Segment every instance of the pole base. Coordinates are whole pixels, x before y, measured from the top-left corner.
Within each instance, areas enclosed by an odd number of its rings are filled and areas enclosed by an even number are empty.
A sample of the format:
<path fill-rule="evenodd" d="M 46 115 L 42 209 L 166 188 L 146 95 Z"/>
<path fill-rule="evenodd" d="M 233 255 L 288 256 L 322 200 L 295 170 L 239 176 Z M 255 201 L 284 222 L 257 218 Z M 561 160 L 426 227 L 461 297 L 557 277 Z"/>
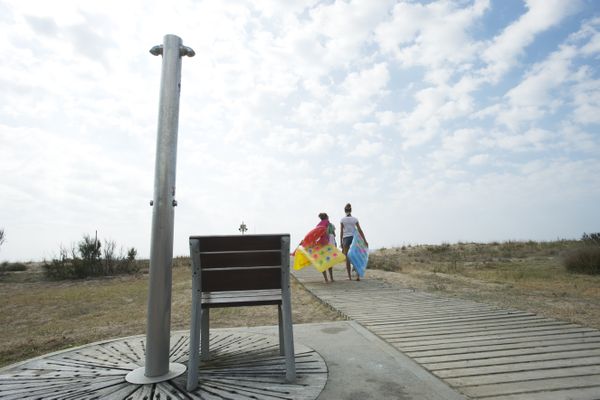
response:
<path fill-rule="evenodd" d="M 192 393 L 186 391 L 186 374 L 165 381 L 147 384 L 131 383 L 125 380 L 126 374 L 144 365 L 145 335 L 134 336 L 99 342 L 51 353 L 0 368 L 0 398 L 4 400 L 31 399 L 113 399 L 148 400 L 154 392 L 154 399 L 166 400 L 167 396 L 176 399 L 199 400 L 207 392 L 216 393 L 214 397 L 227 397 L 239 400 L 272 400 L 284 397 L 297 400 L 316 400 L 328 381 L 328 367 L 321 355 L 313 349 L 295 341 L 296 355 L 301 354 L 296 363 L 298 377 L 297 384 L 289 384 L 284 380 L 285 359 L 279 355 L 279 341 L 276 326 L 259 328 L 214 329 L 211 333 L 214 347 L 219 344 L 218 356 L 211 363 L 199 363 L 198 390 Z M 186 365 L 190 361 L 187 352 L 189 342 L 188 331 L 171 332 L 170 361 Z M 217 380 L 214 371 L 219 371 Z M 243 390 L 239 385 L 241 381 L 244 385 Z M 234 387 L 236 394 L 231 394 Z M 145 374 L 141 369 L 140 376 Z"/>
<path fill-rule="evenodd" d="M 183 374 L 186 370 L 186 366 L 182 364 L 176 363 L 169 363 L 169 371 L 165 374 L 159 376 L 153 377 L 149 377 L 145 376 L 145 367 L 141 367 L 134 370 L 128 373 L 125 378 L 127 382 L 134 384 L 139 384 L 139 385 L 156 383 L 172 379 Z"/>

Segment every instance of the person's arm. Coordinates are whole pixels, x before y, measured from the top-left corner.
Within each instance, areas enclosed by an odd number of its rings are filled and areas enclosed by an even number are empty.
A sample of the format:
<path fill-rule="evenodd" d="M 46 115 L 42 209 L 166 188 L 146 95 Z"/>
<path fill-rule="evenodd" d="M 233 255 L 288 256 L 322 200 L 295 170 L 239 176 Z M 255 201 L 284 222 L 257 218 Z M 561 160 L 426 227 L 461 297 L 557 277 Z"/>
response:
<path fill-rule="evenodd" d="M 343 236 L 344 230 L 343 223 L 340 223 L 340 247 L 344 248 L 343 247 Z"/>
<path fill-rule="evenodd" d="M 364 234 L 361 228 L 359 222 L 358 224 L 358 221 L 356 225 L 359 232 L 362 237 L 362 238 L 367 246 L 368 248 L 368 243 Z"/>

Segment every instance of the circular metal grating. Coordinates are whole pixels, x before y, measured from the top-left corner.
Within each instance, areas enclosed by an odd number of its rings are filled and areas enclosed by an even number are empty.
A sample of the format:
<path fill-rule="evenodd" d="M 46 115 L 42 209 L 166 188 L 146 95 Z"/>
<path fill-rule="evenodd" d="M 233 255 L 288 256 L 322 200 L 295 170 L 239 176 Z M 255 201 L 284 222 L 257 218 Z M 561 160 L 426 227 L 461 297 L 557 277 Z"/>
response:
<path fill-rule="evenodd" d="M 136 336 L 98 343 L 50 354 L 0 369 L 0 398 L 17 400 L 28 399 L 127 399 L 136 400 L 201 399 L 205 400 L 270 399 L 315 399 L 323 389 L 327 380 L 327 367 L 321 356 L 316 351 L 295 342 L 296 354 L 297 381 L 293 384 L 285 383 L 285 358 L 279 355 L 278 338 L 266 335 L 233 331 L 210 332 L 211 361 L 201 362 L 199 369 L 199 387 L 193 392 L 186 392 L 186 374 L 167 381 L 153 384 L 139 385 L 126 382 L 125 377 L 129 372 L 143 365 L 145 358 L 145 336 Z M 188 365 L 188 334 L 176 332 L 171 335 L 170 361 Z"/>

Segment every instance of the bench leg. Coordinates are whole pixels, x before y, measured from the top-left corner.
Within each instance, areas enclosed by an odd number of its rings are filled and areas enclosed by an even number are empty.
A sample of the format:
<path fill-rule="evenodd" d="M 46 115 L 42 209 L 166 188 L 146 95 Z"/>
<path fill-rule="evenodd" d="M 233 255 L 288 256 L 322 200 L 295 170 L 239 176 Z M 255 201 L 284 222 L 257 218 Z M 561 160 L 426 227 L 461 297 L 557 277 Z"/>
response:
<path fill-rule="evenodd" d="M 192 306 L 189 348 L 189 357 L 187 375 L 187 381 L 186 388 L 188 391 L 192 391 L 196 389 L 198 385 L 198 370 L 199 350 L 200 320 L 200 306 L 196 300 L 195 292 L 194 291 Z"/>
<path fill-rule="evenodd" d="M 286 366 L 286 381 L 292 383 L 296 381 L 295 354 L 293 336 L 293 327 L 291 305 L 291 294 L 289 270 L 290 256 L 289 258 L 290 240 L 289 236 L 281 236 L 281 280 L 282 298 L 281 311 L 280 326 L 282 326 L 284 341 L 284 350 Z"/>
<path fill-rule="evenodd" d="M 283 324 L 282 309 L 281 305 L 278 305 L 278 323 L 279 339 L 279 343 L 280 355 L 283 356 L 285 355 L 285 341 Z"/>
<path fill-rule="evenodd" d="M 296 381 L 295 357 L 293 335 L 293 328 L 291 312 L 291 304 L 290 304 L 284 300 L 282 306 L 283 307 L 282 314 L 283 326 L 284 346 L 286 362 L 286 381 L 292 383 Z"/>
<path fill-rule="evenodd" d="M 201 354 L 201 360 L 206 361 L 204 360 L 209 360 L 209 308 L 203 308 L 201 311 L 201 317 L 200 330 L 201 336 L 200 340 Z"/>

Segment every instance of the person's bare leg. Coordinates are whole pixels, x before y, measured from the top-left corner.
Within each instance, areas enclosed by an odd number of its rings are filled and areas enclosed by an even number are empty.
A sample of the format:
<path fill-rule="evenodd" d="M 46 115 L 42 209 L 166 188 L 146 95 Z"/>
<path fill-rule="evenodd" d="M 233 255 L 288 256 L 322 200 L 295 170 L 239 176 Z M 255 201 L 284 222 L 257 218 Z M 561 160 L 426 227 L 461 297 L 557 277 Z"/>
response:
<path fill-rule="evenodd" d="M 332 270 L 333 272 L 333 267 L 329 269 L 329 274 L 331 283 L 332 282 L 334 282 L 333 275 Z"/>
<path fill-rule="evenodd" d="M 325 281 L 325 283 L 329 283 L 327 276 L 326 271 L 323 271 L 322 273 L 324 277 Z"/>
<path fill-rule="evenodd" d="M 350 262 L 347 256 L 348 251 L 348 247 L 344 246 L 343 249 L 343 253 L 346 257 L 346 267 L 349 281 L 350 280 L 352 280 L 351 273 L 351 269 Z"/>

